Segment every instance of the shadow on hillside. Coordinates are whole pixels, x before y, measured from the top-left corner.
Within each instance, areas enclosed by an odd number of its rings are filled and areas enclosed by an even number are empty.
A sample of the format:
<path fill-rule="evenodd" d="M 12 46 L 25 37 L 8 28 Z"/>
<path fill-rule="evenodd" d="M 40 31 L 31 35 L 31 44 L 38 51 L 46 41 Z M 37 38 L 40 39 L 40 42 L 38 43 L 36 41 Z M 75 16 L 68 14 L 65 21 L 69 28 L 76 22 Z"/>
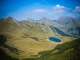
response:
<path fill-rule="evenodd" d="M 0 60 L 20 60 L 16 58 L 12 58 L 12 57 L 7 55 L 1 48 L 0 51 Z"/>
<path fill-rule="evenodd" d="M 17 51 L 19 50 L 13 47 L 11 47 L 5 44 L 5 43 L 7 40 L 5 36 L 4 35 L 0 35 L 0 45 L 8 49 L 12 52 L 18 54 L 19 52 Z M 12 58 L 10 55 L 9 57 L 0 47 L 0 59 L 5 60 L 19 60 L 15 58 Z"/>
<path fill-rule="evenodd" d="M 65 33 L 57 28 L 52 26 L 49 27 L 53 30 L 51 31 L 54 31 L 54 28 L 57 32 L 58 33 L 63 36 L 69 37 L 73 37 L 71 36 L 70 35 Z"/>
<path fill-rule="evenodd" d="M 8 49 L 12 52 L 18 54 L 20 53 L 18 52 L 22 52 L 22 51 L 16 48 L 6 45 L 5 43 L 7 40 L 5 36 L 4 35 L 0 35 L 0 45 Z"/>
<path fill-rule="evenodd" d="M 3 45 L 7 40 L 5 36 L 4 35 L 0 35 L 0 45 Z"/>

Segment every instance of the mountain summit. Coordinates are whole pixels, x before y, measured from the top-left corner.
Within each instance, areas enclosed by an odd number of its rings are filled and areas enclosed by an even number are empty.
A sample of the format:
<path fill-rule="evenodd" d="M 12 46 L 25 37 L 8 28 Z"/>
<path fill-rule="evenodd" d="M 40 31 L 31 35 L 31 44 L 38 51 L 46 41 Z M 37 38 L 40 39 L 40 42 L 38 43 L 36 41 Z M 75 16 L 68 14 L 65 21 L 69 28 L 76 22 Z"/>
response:
<path fill-rule="evenodd" d="M 51 20 L 45 17 L 43 17 L 39 20 Z"/>
<path fill-rule="evenodd" d="M 68 23 L 73 20 L 75 20 L 75 18 L 68 16 L 62 16 L 64 17 L 60 17 L 57 21 L 59 23 L 64 24 Z"/>

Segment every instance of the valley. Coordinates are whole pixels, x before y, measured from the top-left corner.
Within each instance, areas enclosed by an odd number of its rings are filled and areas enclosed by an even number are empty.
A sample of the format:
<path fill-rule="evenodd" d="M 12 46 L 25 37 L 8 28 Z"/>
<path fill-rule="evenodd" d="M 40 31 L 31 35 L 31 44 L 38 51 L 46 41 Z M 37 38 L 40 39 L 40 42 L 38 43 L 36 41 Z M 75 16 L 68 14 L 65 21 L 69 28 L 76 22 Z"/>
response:
<path fill-rule="evenodd" d="M 30 60 L 49 60 L 49 58 L 46 58 L 50 56 L 51 56 L 50 59 L 58 60 L 60 60 L 60 59 L 59 55 L 61 55 L 61 57 L 64 55 L 66 56 L 66 54 L 70 53 L 70 51 L 74 52 L 73 49 L 74 49 L 75 51 L 75 47 L 73 48 L 71 47 L 73 46 L 69 45 L 70 46 L 69 48 L 64 46 L 66 42 L 67 46 L 68 46 L 67 41 L 68 42 L 70 42 L 78 40 L 80 43 L 79 39 L 80 41 L 79 37 L 80 39 L 80 32 L 79 27 L 80 29 L 80 24 L 79 24 L 80 22 L 77 22 L 77 20 L 73 20 L 72 20 L 67 24 L 62 24 L 56 21 L 53 21 L 47 18 L 43 17 L 39 20 L 36 20 L 28 19 L 24 21 L 18 21 L 11 17 L 6 17 L 8 18 L 4 18 L 0 20 L 0 47 L 1 51 L 5 52 L 6 55 L 5 56 L 7 55 L 11 57 L 8 57 L 7 60 L 9 60 L 9 58 L 12 57 L 13 59 L 14 60 L 18 59 L 20 60 L 24 60 L 22 59 L 27 60 L 27 59 Z M 53 37 L 57 38 L 61 40 L 61 42 L 54 42 L 49 40 L 49 37 Z M 56 58 L 55 56 L 58 56 L 59 58 L 59 59 Z M 77 48 L 80 47 L 79 43 Z M 62 54 L 57 54 L 59 53 L 63 53 L 62 52 L 64 53 Z M 74 43 L 72 44 L 74 47 Z M 58 47 L 59 49 L 55 49 Z M 54 56 L 55 58 L 51 58 Z M 75 45 L 77 45 L 78 41 L 77 43 Z M 65 50 L 66 48 L 67 50 L 67 51 Z M 56 51 L 58 50 L 58 53 Z M 5 60 L 5 58 L 3 58 L 4 60 Z M 74 21 L 75 21 L 75 23 L 73 22 Z M 59 47 L 57 46 L 60 45 Z M 62 59 L 63 59 L 65 58 L 61 58 Z M 69 34 L 68 32 L 69 30 Z M 0 58 L 2 58 L 1 56 Z M 68 60 L 67 58 L 66 60 Z M 64 50 L 61 50 L 62 49 Z M 50 55 L 47 55 L 48 54 Z"/>

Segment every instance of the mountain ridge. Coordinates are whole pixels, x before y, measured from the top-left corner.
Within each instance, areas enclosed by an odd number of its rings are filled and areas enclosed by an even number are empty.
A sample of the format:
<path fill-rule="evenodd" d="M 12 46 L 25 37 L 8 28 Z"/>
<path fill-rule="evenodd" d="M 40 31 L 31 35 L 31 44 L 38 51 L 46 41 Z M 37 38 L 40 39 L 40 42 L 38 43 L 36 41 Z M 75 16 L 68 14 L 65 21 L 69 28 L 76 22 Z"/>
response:
<path fill-rule="evenodd" d="M 70 19 L 69 20 L 69 22 L 64 24 L 58 22 L 58 20 L 56 21 L 54 21 L 44 17 L 43 17 L 39 20 L 35 20 L 32 18 L 27 18 L 29 19 L 22 21 L 25 22 L 31 22 L 31 24 L 40 24 L 42 27 L 42 25 L 47 26 L 51 29 L 50 26 L 52 26 L 53 27 L 52 31 L 53 30 L 56 30 L 54 29 L 55 26 L 58 30 L 59 28 L 59 30 L 55 32 L 59 33 L 58 32 L 60 29 L 62 31 L 66 33 L 64 34 L 67 34 L 73 37 L 80 37 L 80 33 L 79 35 L 80 31 L 80 22 L 77 20 L 71 17 L 63 17 L 64 20 Z M 18 25 L 19 26 L 23 27 L 22 26 L 24 25 L 21 26 L 22 22 L 20 22 L 11 17 L 7 17 L 9 18 L 5 18 L 2 20 L 0 20 L 4 22 L 2 23 L 6 22 L 7 24 L 9 22 L 10 24 L 14 24 L 13 23 Z M 43 27 L 41 28 L 44 30 L 45 30 Z M 25 23 L 24 23 L 25 25 L 27 24 Z M 24 29 L 26 30 L 25 27 Z M 69 29 L 74 29 L 72 30 Z M 62 19 L 61 21 L 63 21 Z M 62 35 L 61 33 L 60 35 Z M 62 17 L 61 16 L 61 18 L 62 18 Z M 66 18 L 67 19 L 65 19 L 65 18 Z"/>

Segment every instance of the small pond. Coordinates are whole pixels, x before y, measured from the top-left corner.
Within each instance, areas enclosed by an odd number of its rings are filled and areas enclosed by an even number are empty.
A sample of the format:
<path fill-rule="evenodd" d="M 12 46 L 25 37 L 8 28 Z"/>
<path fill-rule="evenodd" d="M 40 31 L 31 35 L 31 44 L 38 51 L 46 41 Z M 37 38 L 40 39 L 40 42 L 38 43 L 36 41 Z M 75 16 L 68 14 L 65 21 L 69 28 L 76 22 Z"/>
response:
<path fill-rule="evenodd" d="M 49 37 L 49 41 L 50 40 L 54 42 L 61 42 L 61 40 L 57 38 L 53 37 Z"/>

